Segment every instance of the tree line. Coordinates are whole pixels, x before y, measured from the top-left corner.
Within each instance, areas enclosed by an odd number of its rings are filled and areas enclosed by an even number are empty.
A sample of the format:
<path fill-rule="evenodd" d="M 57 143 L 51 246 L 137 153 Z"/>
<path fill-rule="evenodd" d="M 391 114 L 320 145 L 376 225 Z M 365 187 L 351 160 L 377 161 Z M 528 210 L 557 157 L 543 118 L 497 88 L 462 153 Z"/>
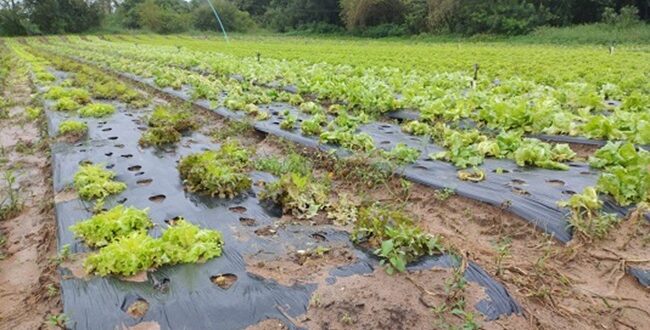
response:
<path fill-rule="evenodd" d="M 5 35 L 26 35 L 78 33 L 96 30 L 146 29 L 158 33 L 172 33 L 193 30 L 215 30 L 219 28 L 208 1 L 212 3 L 220 15 L 226 30 L 243 32 L 260 28 L 281 32 L 296 31 L 307 31 L 313 33 L 348 33 L 371 36 L 382 36 L 433 33 L 441 34 L 450 33 L 467 35 L 484 34 L 503 34 L 508 35 L 525 34 L 540 26 L 563 26 L 600 22 L 617 25 L 628 25 L 650 20 L 650 0 L 190 0 L 0 0 L 0 34 Z"/>

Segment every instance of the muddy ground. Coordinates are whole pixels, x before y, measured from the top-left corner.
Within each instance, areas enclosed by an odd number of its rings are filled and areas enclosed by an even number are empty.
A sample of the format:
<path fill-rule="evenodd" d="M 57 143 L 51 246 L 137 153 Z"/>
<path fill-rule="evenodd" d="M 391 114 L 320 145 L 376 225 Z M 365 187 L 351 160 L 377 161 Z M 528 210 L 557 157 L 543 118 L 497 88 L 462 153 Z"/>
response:
<path fill-rule="evenodd" d="M 9 109 L 10 119 L 0 120 L 0 147 L 2 151 L 0 162 L 0 171 L 4 174 L 11 173 L 17 178 L 12 188 L 17 189 L 21 208 L 0 222 L 0 234 L 4 239 L 4 244 L 0 245 L 0 325 L 2 329 L 32 329 L 47 328 L 47 316 L 58 314 L 61 309 L 59 298 L 58 285 L 53 258 L 57 253 L 49 152 L 48 141 L 41 138 L 39 121 L 27 121 L 24 109 L 30 103 L 32 90 L 26 77 L 21 77 L 14 72 L 8 78 L 4 93 L 5 98 L 16 104 Z M 0 200 L 7 198 L 7 180 L 3 177 L 0 186 Z"/>

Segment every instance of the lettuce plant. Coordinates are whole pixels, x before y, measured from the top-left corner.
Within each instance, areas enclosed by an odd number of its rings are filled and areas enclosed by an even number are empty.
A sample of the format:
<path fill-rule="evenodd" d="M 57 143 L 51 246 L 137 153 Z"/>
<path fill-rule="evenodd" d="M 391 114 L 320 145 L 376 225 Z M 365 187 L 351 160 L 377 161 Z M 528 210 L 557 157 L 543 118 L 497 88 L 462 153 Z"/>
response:
<path fill-rule="evenodd" d="M 90 104 L 78 110 L 78 112 L 81 117 L 85 117 L 100 118 L 105 117 L 111 115 L 115 112 L 115 108 L 112 104 L 93 103 L 95 104 Z"/>
<path fill-rule="evenodd" d="M 101 247 L 105 246 L 119 238 L 126 236 L 133 232 L 145 231 L 153 225 L 147 214 L 148 209 L 142 210 L 132 207 L 126 207 L 122 205 L 118 205 L 108 211 L 96 215 L 84 221 L 71 226 L 70 230 L 74 233 L 76 237 L 83 239 L 88 246 L 95 247 Z"/>
<path fill-rule="evenodd" d="M 114 181 L 115 173 L 112 172 L 103 168 L 99 165 L 87 164 L 89 165 L 82 165 L 74 177 L 74 187 L 82 199 L 88 200 L 95 199 L 102 200 L 109 195 L 118 194 L 125 190 L 127 187 L 125 183 Z"/>

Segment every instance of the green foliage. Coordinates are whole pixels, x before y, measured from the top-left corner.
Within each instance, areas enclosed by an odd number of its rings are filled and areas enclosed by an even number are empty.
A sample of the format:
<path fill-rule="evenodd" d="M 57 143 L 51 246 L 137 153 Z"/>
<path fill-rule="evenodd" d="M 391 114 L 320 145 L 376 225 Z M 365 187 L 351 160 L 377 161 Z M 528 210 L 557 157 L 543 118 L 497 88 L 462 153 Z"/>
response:
<path fill-rule="evenodd" d="M 112 172 L 103 168 L 99 165 L 87 164 L 89 165 L 82 165 L 74 177 L 74 187 L 81 198 L 87 200 L 95 199 L 101 201 L 108 196 L 115 194 L 119 194 L 127 188 L 126 184 L 114 181 L 115 173 Z"/>
<path fill-rule="evenodd" d="M 190 112 L 181 110 L 171 110 L 170 108 L 163 106 L 157 106 L 152 113 L 148 122 L 150 127 L 173 127 L 177 131 L 181 133 L 190 130 L 195 129 L 197 125 L 195 121 L 192 119 L 192 115 Z"/>
<path fill-rule="evenodd" d="M 88 130 L 87 124 L 78 121 L 72 120 L 67 120 L 60 123 L 58 128 L 60 135 L 67 135 L 71 136 L 80 137 L 86 134 Z"/>
<path fill-rule="evenodd" d="M 407 145 L 402 143 L 398 143 L 392 150 L 387 152 L 383 150 L 383 156 L 392 161 L 394 161 L 401 165 L 414 163 L 419 157 L 421 153 L 421 151 L 415 148 L 408 147 Z"/>
<path fill-rule="evenodd" d="M 2 195 L 5 196 L 0 202 L 0 220 L 4 220 L 9 219 L 19 214 L 22 210 L 24 205 L 19 195 L 19 188 L 15 188 L 16 182 L 16 178 L 12 170 L 5 170 L 3 176 L 5 183 L 5 190 Z"/>
<path fill-rule="evenodd" d="M 111 115 L 115 112 L 115 108 L 113 105 L 109 104 L 93 103 L 95 104 L 90 104 L 78 110 L 78 112 L 81 117 L 85 117 L 100 118 L 105 117 Z"/>
<path fill-rule="evenodd" d="M 143 231 L 136 231 L 124 236 L 118 237 L 111 243 L 99 250 L 99 252 L 89 255 L 84 262 L 84 268 L 87 273 L 102 276 L 113 275 L 131 276 L 159 265 L 160 250 L 160 246 L 156 240 L 148 235 Z"/>
<path fill-rule="evenodd" d="M 281 205 L 285 214 L 291 214 L 300 219 L 308 219 L 312 218 L 321 210 L 325 208 L 329 197 L 329 187 L 322 183 L 322 181 L 314 177 L 310 174 L 306 175 L 302 175 L 297 173 L 288 173 L 281 176 L 279 180 L 266 185 L 260 194 L 260 198 L 264 200 L 270 200 Z"/>
<path fill-rule="evenodd" d="M 114 275 L 131 276 L 149 269 L 174 264 L 203 262 L 221 255 L 223 243 L 221 233 L 214 230 L 205 230 L 191 224 L 183 219 L 178 219 L 171 227 L 167 229 L 159 239 L 155 239 L 149 236 L 143 230 L 134 231 L 127 235 L 115 238 L 111 243 L 102 248 L 98 252 L 88 256 L 84 263 L 84 267 L 87 272 L 101 276 Z"/>
<path fill-rule="evenodd" d="M 42 109 L 38 107 L 27 107 L 26 109 L 25 107 L 25 112 L 28 119 L 32 121 L 36 120 L 40 117 L 42 113 Z"/>
<path fill-rule="evenodd" d="M 76 102 L 80 104 L 85 104 L 91 101 L 89 92 L 84 89 L 78 88 L 66 88 L 59 86 L 53 86 L 44 94 L 44 98 L 52 100 L 60 100 L 64 98 L 69 98 Z"/>
<path fill-rule="evenodd" d="M 571 215 L 570 222 L 572 227 L 579 233 L 589 239 L 597 239 L 604 238 L 612 227 L 613 227 L 619 222 L 614 214 L 605 214 L 600 211 L 602 207 L 603 203 L 599 200 L 597 190 L 593 187 L 588 187 L 580 194 L 573 194 L 569 200 L 558 203 L 560 207 L 567 207 L 571 209 Z"/>
<path fill-rule="evenodd" d="M 203 230 L 181 218 L 174 221 L 174 224 L 166 230 L 158 241 L 160 243 L 162 254 L 159 259 L 162 264 L 168 264 L 191 263 L 204 262 L 215 257 L 220 256 L 222 252 L 223 240 L 220 232 L 213 230 Z"/>
<path fill-rule="evenodd" d="M 160 147 L 175 144 L 181 140 L 182 135 L 172 127 L 151 127 L 143 133 L 139 141 L 139 144 L 144 147 L 153 146 Z"/>
<path fill-rule="evenodd" d="M 318 136 L 322 133 L 325 122 L 325 118 L 322 114 L 319 114 L 312 116 L 312 119 L 304 120 L 301 125 L 301 132 L 305 135 L 314 136 Z"/>
<path fill-rule="evenodd" d="M 55 110 L 60 111 L 74 111 L 80 108 L 82 106 L 73 99 L 69 97 L 62 97 L 56 102 L 54 106 Z"/>
<path fill-rule="evenodd" d="M 393 210 L 375 204 L 369 207 L 361 208 L 351 236 L 353 241 L 358 244 L 366 244 L 372 248 L 376 248 L 374 253 L 382 259 L 382 264 L 387 265 L 386 271 L 390 274 L 396 271 L 401 272 L 405 271 L 408 263 L 415 261 L 420 257 L 440 253 L 442 248 L 438 237 L 425 233 L 417 227 L 409 216 L 401 211 Z"/>
<path fill-rule="evenodd" d="M 232 198 L 250 188 L 252 184 L 252 181 L 245 172 L 249 165 L 249 161 L 251 157 L 251 152 L 241 147 L 237 141 L 226 141 L 218 151 L 207 151 L 203 153 L 194 154 L 181 159 L 179 166 L 179 172 L 187 189 L 191 192 L 204 193 L 214 197 L 225 198 Z"/>
<path fill-rule="evenodd" d="M 143 133 L 139 142 L 143 147 L 152 146 L 160 147 L 168 145 L 172 145 L 180 141 L 183 132 L 195 129 L 198 125 L 193 119 L 190 112 L 179 110 L 174 111 L 164 106 L 157 106 L 148 119 L 149 129 Z"/>
<path fill-rule="evenodd" d="M 568 170 L 569 166 L 559 162 L 573 159 L 576 155 L 566 144 L 559 144 L 553 147 L 536 139 L 524 139 L 514 154 L 514 159 L 519 166 L 531 165 L 543 168 L 562 170 Z"/>
<path fill-rule="evenodd" d="M 338 144 L 347 149 L 354 151 L 370 152 L 375 149 L 374 141 L 370 135 L 366 133 L 361 133 L 355 134 L 347 130 L 341 129 L 335 129 L 337 130 L 323 132 L 320 136 L 320 141 L 329 144 Z"/>
<path fill-rule="evenodd" d="M 280 123 L 280 128 L 284 130 L 293 130 L 297 121 L 297 117 L 294 115 L 286 113 L 284 120 Z"/>
<path fill-rule="evenodd" d="M 650 153 L 643 150 L 637 150 L 635 146 L 631 143 L 617 142 L 610 142 L 598 150 L 590 159 L 590 164 L 592 167 L 604 169 L 598 181 L 597 187 L 598 191 L 612 195 L 620 205 L 625 206 L 636 203 L 647 201 L 650 195 Z"/>
<path fill-rule="evenodd" d="M 281 176 L 288 173 L 296 173 L 305 176 L 312 172 L 312 165 L 310 160 L 294 152 L 290 152 L 287 156 L 282 158 L 275 156 L 269 156 L 255 160 L 255 169 L 261 171 L 268 172 L 276 176 Z"/>
<path fill-rule="evenodd" d="M 75 235 L 75 237 L 83 239 L 88 246 L 95 247 L 101 247 L 105 246 L 119 238 L 126 236 L 133 232 L 146 232 L 147 229 L 153 226 L 153 224 L 147 215 L 147 210 L 142 210 L 132 207 L 126 207 L 122 205 L 118 205 L 110 210 L 96 215 L 82 222 L 77 223 L 69 228 Z"/>

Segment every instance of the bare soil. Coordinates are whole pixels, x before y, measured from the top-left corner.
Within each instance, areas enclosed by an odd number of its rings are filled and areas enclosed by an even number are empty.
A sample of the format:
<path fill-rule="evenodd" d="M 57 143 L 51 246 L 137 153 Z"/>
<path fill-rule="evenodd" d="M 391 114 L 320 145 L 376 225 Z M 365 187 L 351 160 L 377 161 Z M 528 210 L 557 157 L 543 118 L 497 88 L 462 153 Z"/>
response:
<path fill-rule="evenodd" d="M 18 77 L 14 71 L 6 85 L 5 97 L 14 101 L 16 106 L 11 109 L 9 119 L 0 121 L 0 145 L 5 152 L 4 157 L 6 162 L 0 163 L 2 173 L 11 170 L 17 178 L 16 184 L 23 207 L 18 215 L 0 222 L 0 232 L 7 240 L 0 250 L 4 256 L 0 261 L 0 329 L 37 329 L 46 327 L 45 322 L 48 314 L 58 314 L 61 310 L 55 266 L 49 259 L 57 254 L 50 161 L 47 143 L 42 143 L 39 133 L 38 123 L 28 122 L 25 117 L 24 109 L 31 99 L 31 89 L 25 77 Z"/>

